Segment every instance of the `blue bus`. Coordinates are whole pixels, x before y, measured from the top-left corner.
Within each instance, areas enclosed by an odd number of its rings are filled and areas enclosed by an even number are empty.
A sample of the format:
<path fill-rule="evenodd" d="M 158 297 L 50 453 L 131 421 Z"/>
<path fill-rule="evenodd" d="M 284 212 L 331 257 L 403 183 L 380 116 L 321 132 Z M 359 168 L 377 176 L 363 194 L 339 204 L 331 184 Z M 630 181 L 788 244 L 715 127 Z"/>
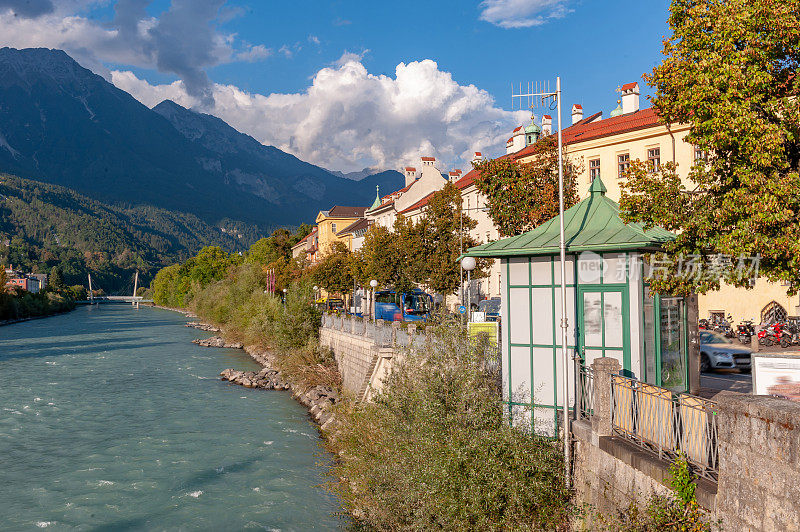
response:
<path fill-rule="evenodd" d="M 390 321 L 425 321 L 433 306 L 433 300 L 430 295 L 419 289 L 415 289 L 409 292 L 399 294 L 392 290 L 382 290 L 375 293 L 375 318 Z"/>

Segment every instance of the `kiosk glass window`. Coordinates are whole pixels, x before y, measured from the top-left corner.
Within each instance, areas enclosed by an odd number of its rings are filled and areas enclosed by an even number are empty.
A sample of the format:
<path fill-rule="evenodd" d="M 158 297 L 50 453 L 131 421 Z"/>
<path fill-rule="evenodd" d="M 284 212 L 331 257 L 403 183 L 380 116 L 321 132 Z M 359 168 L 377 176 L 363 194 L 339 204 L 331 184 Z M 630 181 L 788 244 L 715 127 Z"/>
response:
<path fill-rule="evenodd" d="M 684 317 L 685 313 L 685 300 L 680 297 L 660 297 L 659 325 L 661 364 L 661 386 L 674 391 L 683 391 L 687 390 L 686 375 L 686 334 Z"/>

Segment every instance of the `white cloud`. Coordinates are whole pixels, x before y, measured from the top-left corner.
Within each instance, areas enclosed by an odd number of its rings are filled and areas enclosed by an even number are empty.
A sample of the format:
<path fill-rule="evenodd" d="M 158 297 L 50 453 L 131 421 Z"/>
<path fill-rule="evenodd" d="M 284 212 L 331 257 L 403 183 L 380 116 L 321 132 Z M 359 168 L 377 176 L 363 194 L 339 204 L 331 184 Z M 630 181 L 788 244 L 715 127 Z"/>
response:
<path fill-rule="evenodd" d="M 258 45 L 254 46 L 250 46 L 248 49 L 238 52 L 235 56 L 237 60 L 248 62 L 254 62 L 262 60 L 272 55 L 272 50 L 263 45 Z"/>
<path fill-rule="evenodd" d="M 107 0 L 61 0 L 49 9 L 49 0 L 0 0 L 0 46 L 24 47 L 43 47 L 63 49 L 85 67 L 105 76 L 110 75 L 104 63 L 126 64 L 173 74 L 182 79 L 188 93 L 198 98 L 207 106 L 211 105 L 212 89 L 205 68 L 234 61 L 260 61 L 271 55 L 271 50 L 263 45 L 251 45 L 238 41 L 235 35 L 222 33 L 217 25 L 237 15 L 238 10 L 224 7 L 224 0 L 171 0 L 168 9 L 156 17 L 148 16 L 145 10 L 148 3 L 140 0 L 117 0 L 114 5 L 114 19 L 106 22 L 93 20 L 79 14 L 96 7 L 107 5 Z M 26 6 L 28 16 L 17 16 L 18 5 Z"/>
<path fill-rule="evenodd" d="M 340 67 L 345 65 L 350 62 L 362 63 L 364 56 L 371 50 L 365 49 L 358 53 L 350 52 L 346 50 L 339 59 L 338 59 L 332 64 Z"/>
<path fill-rule="evenodd" d="M 483 0 L 479 6 L 483 9 L 480 15 L 480 19 L 503 28 L 521 28 L 541 25 L 552 19 L 562 18 L 572 11 L 568 6 L 571 0 Z"/>
<path fill-rule="evenodd" d="M 439 70 L 436 62 L 429 60 L 397 64 L 394 77 L 370 74 L 358 59 L 342 57 L 338 65 L 318 70 L 307 90 L 301 93 L 264 95 L 246 92 L 233 85 L 213 85 L 214 105 L 210 112 L 263 143 L 276 146 L 305 160 L 328 168 L 350 171 L 372 166 L 395 168 L 417 163 L 421 155 L 437 156 L 443 170 L 456 165 L 468 171 L 472 151 L 482 151 L 497 155 L 504 151 L 504 143 L 513 127 L 527 119 L 528 113 L 523 111 L 509 112 L 496 107 L 493 99 L 487 92 L 472 85 L 459 85 L 449 73 Z M 181 82 L 153 86 L 129 72 L 114 72 L 112 79 L 118 87 L 129 92 L 150 107 L 168 97 L 188 108 L 198 101 L 187 94 Z"/>
<path fill-rule="evenodd" d="M 309 35 L 308 37 L 308 41 L 313 44 L 318 45 L 320 44 L 320 40 L 317 36 L 313 35 Z"/>

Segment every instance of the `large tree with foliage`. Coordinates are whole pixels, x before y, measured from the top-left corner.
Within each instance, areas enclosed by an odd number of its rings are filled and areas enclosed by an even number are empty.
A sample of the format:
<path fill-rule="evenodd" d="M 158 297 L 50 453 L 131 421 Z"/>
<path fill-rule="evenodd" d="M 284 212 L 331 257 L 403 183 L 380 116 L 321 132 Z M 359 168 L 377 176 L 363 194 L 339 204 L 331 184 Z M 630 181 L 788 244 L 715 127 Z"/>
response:
<path fill-rule="evenodd" d="M 451 183 L 447 183 L 443 188 L 432 195 L 425 209 L 425 215 L 412 226 L 407 246 L 412 250 L 409 254 L 418 266 L 413 273 L 416 280 L 436 292 L 442 294 L 450 294 L 456 291 L 461 281 L 460 264 L 458 260 L 462 250 L 480 244 L 477 240 L 470 235 L 469 231 L 477 226 L 477 222 L 461 210 L 463 200 L 459 189 Z M 481 260 L 472 274 L 473 279 L 483 276 L 487 265 L 485 260 Z"/>
<path fill-rule="evenodd" d="M 361 282 L 366 283 L 373 278 L 381 285 L 395 287 L 402 289 L 413 285 L 409 275 L 408 265 L 405 259 L 405 252 L 401 248 L 397 235 L 386 228 L 378 225 L 372 225 L 366 233 L 362 247 L 359 251 L 360 259 L 363 263 L 361 270 Z"/>
<path fill-rule="evenodd" d="M 340 242 L 334 242 L 329 252 L 316 264 L 312 267 L 311 276 L 314 283 L 330 292 L 342 294 L 347 293 L 352 291 L 355 280 L 355 258 L 344 243 Z"/>
<path fill-rule="evenodd" d="M 759 272 L 772 281 L 786 281 L 792 294 L 800 288 L 800 80 L 797 76 L 800 60 L 800 0 L 673 0 L 668 21 L 672 34 L 664 43 L 665 60 L 644 78 L 657 89 L 653 102 L 663 122 L 692 124 L 686 140 L 709 155 L 689 170 L 690 186 L 683 183 L 671 166 L 652 174 L 642 166 L 633 166 L 620 203 L 628 219 L 664 227 L 679 233 L 678 238 L 665 249 L 673 257 L 701 256 L 707 264 L 716 259 L 716 270 L 730 283 L 746 286 L 750 280 L 735 269 L 740 256 L 760 256 Z M 656 289 L 675 290 L 679 284 L 702 292 L 717 287 L 719 277 L 693 276 L 679 280 L 673 279 L 653 285 Z"/>
<path fill-rule="evenodd" d="M 475 186 L 487 199 L 488 213 L 501 234 L 505 236 L 513 236 L 532 229 L 559 214 L 558 179 L 558 146 L 554 136 L 548 136 L 541 139 L 534 144 L 533 152 L 534 156 L 530 162 L 524 163 L 508 158 L 489 159 L 475 164 L 475 169 L 480 173 Z M 580 169 L 563 153 L 564 173 L 564 187 L 565 209 L 578 202 L 576 179 Z"/>

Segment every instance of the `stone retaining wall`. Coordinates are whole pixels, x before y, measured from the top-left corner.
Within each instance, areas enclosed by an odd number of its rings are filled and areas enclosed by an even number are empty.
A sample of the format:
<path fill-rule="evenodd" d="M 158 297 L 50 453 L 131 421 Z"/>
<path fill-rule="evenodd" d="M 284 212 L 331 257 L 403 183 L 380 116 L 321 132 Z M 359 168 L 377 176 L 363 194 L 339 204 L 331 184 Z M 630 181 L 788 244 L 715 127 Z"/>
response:
<path fill-rule="evenodd" d="M 753 531 L 800 530 L 800 508 L 797 504 L 797 494 L 800 490 L 800 404 L 777 398 L 724 392 L 716 396 L 718 463 L 717 471 L 718 483 L 703 478 L 696 481 L 696 494 L 699 505 L 708 511 L 712 521 L 719 522 L 721 530 L 748 530 Z M 619 371 L 619 363 L 615 359 L 601 358 L 593 362 L 593 412 L 589 420 L 573 421 L 572 431 L 575 444 L 573 476 L 577 502 L 590 505 L 599 512 L 619 511 L 632 503 L 645 504 L 652 495 L 670 493 L 670 462 L 613 433 L 611 422 L 610 376 Z"/>
<path fill-rule="evenodd" d="M 330 314 L 323 315 L 320 331 L 320 344 L 332 350 L 342 377 L 344 390 L 361 400 L 369 400 L 374 392 L 380 389 L 383 380 L 390 371 L 398 348 L 418 346 L 426 342 L 426 334 L 417 332 L 416 324 L 409 324 L 404 329 L 399 322 L 385 322 L 379 319 L 374 322 L 356 317 Z"/>

